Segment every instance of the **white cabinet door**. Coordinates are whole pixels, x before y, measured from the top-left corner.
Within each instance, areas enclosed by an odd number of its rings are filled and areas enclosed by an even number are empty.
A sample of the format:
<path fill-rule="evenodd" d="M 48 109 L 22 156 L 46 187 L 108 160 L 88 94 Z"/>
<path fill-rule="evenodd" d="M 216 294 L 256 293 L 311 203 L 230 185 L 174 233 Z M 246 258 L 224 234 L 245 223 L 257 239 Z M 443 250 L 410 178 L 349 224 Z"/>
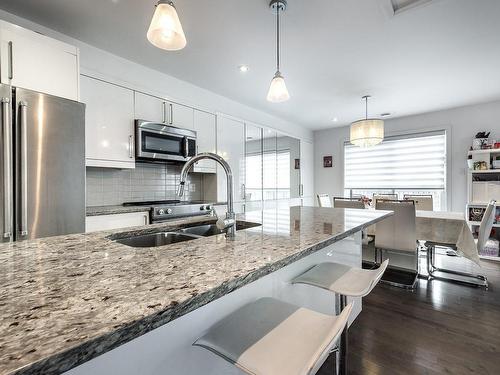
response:
<path fill-rule="evenodd" d="M 86 217 L 86 233 L 91 232 L 124 228 L 136 226 L 141 226 L 149 224 L 149 212 L 137 212 L 133 213 L 115 214 L 110 215 L 90 216 Z"/>
<path fill-rule="evenodd" d="M 313 144 L 305 141 L 301 141 L 300 146 L 300 155 L 301 153 L 300 168 L 301 182 L 302 186 L 301 197 L 308 198 L 314 198 L 314 157 Z M 308 200 L 308 205 L 312 204 L 310 200 Z M 312 203 L 314 203 L 314 199 L 312 199 Z"/>
<path fill-rule="evenodd" d="M 235 202 L 240 202 L 244 201 L 243 193 L 245 181 L 245 123 L 222 115 L 218 115 L 217 120 L 217 153 L 225 159 L 229 164 L 232 170 L 233 176 L 234 189 L 233 193 Z M 226 176 L 221 166 L 217 166 L 217 197 L 219 202 L 223 202 L 227 200 L 226 189 Z"/>
<path fill-rule="evenodd" d="M 197 133 L 197 153 L 209 152 L 214 153 L 216 152 L 216 116 L 206 112 L 195 110 L 194 113 L 194 129 Z M 202 160 L 195 164 L 193 170 L 194 172 L 209 173 L 216 173 L 217 171 L 216 162 L 211 160 Z"/>
<path fill-rule="evenodd" d="M 108 83 L 88 77 L 81 76 L 82 101 L 86 104 L 86 166 L 124 168 L 135 168 L 134 143 L 134 100 L 133 91 Z"/>
<path fill-rule="evenodd" d="M 79 100 L 79 53 L 77 48 L 67 44 L 34 32 L 5 22 L 0 21 L 0 72 L 1 82 L 7 84 L 77 101 Z"/>
<path fill-rule="evenodd" d="M 170 125 L 181 128 L 189 129 L 194 130 L 194 112 L 193 108 L 185 106 L 180 104 L 174 103 L 168 103 L 169 113 L 168 117 Z"/>
<path fill-rule="evenodd" d="M 157 97 L 145 94 L 139 92 L 135 92 L 135 118 L 147 121 L 165 123 L 167 123 L 167 102 L 164 100 Z"/>

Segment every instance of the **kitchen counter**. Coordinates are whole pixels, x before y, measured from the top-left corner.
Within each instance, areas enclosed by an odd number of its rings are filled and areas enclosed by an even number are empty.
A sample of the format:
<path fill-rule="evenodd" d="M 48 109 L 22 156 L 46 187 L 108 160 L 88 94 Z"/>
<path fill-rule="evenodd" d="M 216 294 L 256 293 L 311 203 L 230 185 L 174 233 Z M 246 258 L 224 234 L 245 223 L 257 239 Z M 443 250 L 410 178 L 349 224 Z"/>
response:
<path fill-rule="evenodd" d="M 106 206 L 90 206 L 86 208 L 86 216 L 96 216 L 116 214 L 130 213 L 139 212 L 149 212 L 151 209 L 151 207 L 142 205 L 134 206 L 112 205 Z"/>
<path fill-rule="evenodd" d="M 132 248 L 110 240 L 108 236 L 121 236 L 122 230 L 64 236 L 0 245 L 0 281 L 1 285 L 0 322 L 2 334 L 0 338 L 0 374 L 55 374 L 63 372 L 100 355 L 211 302 L 239 288 L 347 237 L 389 216 L 392 212 L 308 207 L 294 207 L 239 215 L 238 219 L 263 224 L 256 227 L 237 231 L 236 240 L 228 241 L 223 234 L 155 248 Z M 213 217 L 202 217 L 127 229 L 129 233 L 147 233 L 176 228 L 199 222 L 215 221 Z"/>

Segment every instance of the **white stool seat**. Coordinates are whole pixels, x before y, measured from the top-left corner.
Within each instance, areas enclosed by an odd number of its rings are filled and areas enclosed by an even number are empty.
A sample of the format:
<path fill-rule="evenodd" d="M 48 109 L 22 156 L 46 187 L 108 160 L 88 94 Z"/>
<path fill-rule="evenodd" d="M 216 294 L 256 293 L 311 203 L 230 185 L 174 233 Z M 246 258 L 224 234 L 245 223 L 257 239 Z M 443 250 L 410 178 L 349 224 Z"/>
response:
<path fill-rule="evenodd" d="M 296 284 L 299 283 L 307 284 L 322 288 L 345 296 L 358 297 L 362 297 L 368 295 L 378 282 L 387 268 L 389 260 L 385 260 L 378 269 L 372 270 L 366 270 L 358 268 L 353 268 L 342 264 L 334 263 L 322 263 L 315 266 L 293 280 L 292 283 Z"/>
<path fill-rule="evenodd" d="M 288 375 L 311 374 L 320 358 L 334 346 L 346 325 L 352 308 L 352 304 L 348 305 L 339 316 L 333 316 L 320 313 L 271 298 L 263 298 L 246 305 L 224 318 L 193 344 L 207 349 L 222 357 L 249 374 L 264 375 L 286 374 Z"/>

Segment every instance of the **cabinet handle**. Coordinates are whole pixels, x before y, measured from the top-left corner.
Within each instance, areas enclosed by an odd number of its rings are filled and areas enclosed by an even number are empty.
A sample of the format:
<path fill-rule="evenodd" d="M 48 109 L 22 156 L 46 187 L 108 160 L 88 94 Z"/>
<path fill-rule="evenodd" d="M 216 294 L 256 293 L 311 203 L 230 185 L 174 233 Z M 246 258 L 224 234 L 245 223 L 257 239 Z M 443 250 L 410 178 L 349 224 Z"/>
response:
<path fill-rule="evenodd" d="M 303 194 L 303 184 L 300 184 L 299 187 L 299 196 L 301 196 L 302 198 Z"/>
<path fill-rule="evenodd" d="M 166 107 L 166 103 L 164 100 L 162 103 L 163 114 L 162 123 L 166 123 L 167 122 Z"/>
<path fill-rule="evenodd" d="M 129 158 L 133 158 L 133 135 L 129 135 Z"/>
<path fill-rule="evenodd" d="M 144 225 L 148 225 L 148 216 L 146 213 L 144 216 Z"/>
<path fill-rule="evenodd" d="M 8 79 L 11 80 L 13 79 L 13 42 L 9 40 L 8 45 L 9 60 L 8 75 Z"/>
<path fill-rule="evenodd" d="M 172 103 L 169 104 L 170 110 L 170 120 L 169 122 L 171 126 L 173 123 L 173 107 Z"/>
<path fill-rule="evenodd" d="M 245 201 L 246 197 L 246 185 L 244 184 L 242 184 L 242 193 L 243 197 L 242 197 Z"/>

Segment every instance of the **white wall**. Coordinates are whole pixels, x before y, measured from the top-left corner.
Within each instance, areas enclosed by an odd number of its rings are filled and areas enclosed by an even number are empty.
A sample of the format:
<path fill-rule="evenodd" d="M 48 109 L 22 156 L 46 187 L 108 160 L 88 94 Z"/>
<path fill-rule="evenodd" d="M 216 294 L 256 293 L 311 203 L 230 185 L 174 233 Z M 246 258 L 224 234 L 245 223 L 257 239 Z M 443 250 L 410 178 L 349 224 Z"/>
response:
<path fill-rule="evenodd" d="M 6 12 L 0 9 L 0 19 L 19 25 L 77 46 L 80 50 L 81 73 L 85 74 L 141 91 L 155 94 L 211 112 L 222 112 L 242 119 L 249 120 L 263 126 L 270 127 L 290 135 L 312 142 L 314 134 L 310 130 L 242 104 L 199 87 L 122 58 L 40 25 Z"/>
<path fill-rule="evenodd" d="M 448 211 L 464 211 L 467 198 L 466 173 L 466 156 L 472 140 L 476 133 L 480 131 L 492 131 L 491 137 L 500 139 L 500 101 L 462 107 L 417 115 L 386 120 L 385 125 L 386 135 L 406 133 L 411 133 L 417 131 L 447 129 L 448 141 Z M 343 196 L 343 142 L 349 138 L 349 126 L 314 132 L 314 163 L 315 189 L 316 193 L 327 193 L 333 196 Z M 333 155 L 334 168 L 323 168 L 323 157 L 327 155 Z"/>

